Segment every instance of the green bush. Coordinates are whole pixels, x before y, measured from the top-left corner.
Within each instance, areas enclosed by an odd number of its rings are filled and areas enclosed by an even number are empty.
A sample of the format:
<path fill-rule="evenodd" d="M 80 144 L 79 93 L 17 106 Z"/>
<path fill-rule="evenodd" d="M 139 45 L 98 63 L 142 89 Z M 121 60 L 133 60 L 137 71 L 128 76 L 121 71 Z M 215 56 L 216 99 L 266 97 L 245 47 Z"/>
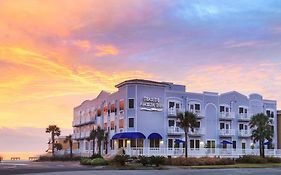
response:
<path fill-rule="evenodd" d="M 264 158 L 266 159 L 268 163 L 281 163 L 281 158 L 275 157 L 268 157 Z"/>
<path fill-rule="evenodd" d="M 101 158 L 103 157 L 99 154 L 95 154 L 91 156 L 91 159 L 100 158 Z"/>
<path fill-rule="evenodd" d="M 57 156 L 53 157 L 47 156 L 40 156 L 38 160 L 35 160 L 39 162 L 50 161 L 80 161 L 81 159 L 81 157 L 74 157 L 70 158 L 70 156 Z"/>
<path fill-rule="evenodd" d="M 234 160 L 227 158 L 219 158 L 209 157 L 193 158 L 189 158 L 180 157 L 176 158 L 169 158 L 165 160 L 165 162 L 167 165 L 180 166 L 196 166 L 213 165 L 230 165 L 235 164 Z"/>
<path fill-rule="evenodd" d="M 247 155 L 243 155 L 245 156 L 240 157 L 237 159 L 236 160 L 237 163 L 249 163 L 260 164 L 267 163 L 267 159 L 263 158 L 259 156 Z"/>
<path fill-rule="evenodd" d="M 150 159 L 152 165 L 156 165 L 158 168 L 159 165 L 163 165 L 165 162 L 165 157 L 161 156 L 151 156 Z"/>
<path fill-rule="evenodd" d="M 149 165 L 147 164 L 151 164 L 151 162 L 150 157 L 144 156 L 139 156 L 139 162 L 144 166 Z"/>
<path fill-rule="evenodd" d="M 128 161 L 129 157 L 128 155 L 116 155 L 113 160 L 113 162 L 117 163 L 121 166 L 125 166 L 126 162 Z"/>
<path fill-rule="evenodd" d="M 88 159 L 90 158 L 83 158 L 82 160 L 81 158 L 80 164 L 85 165 L 97 166 L 101 166 L 108 165 L 108 162 L 102 158 Z"/>

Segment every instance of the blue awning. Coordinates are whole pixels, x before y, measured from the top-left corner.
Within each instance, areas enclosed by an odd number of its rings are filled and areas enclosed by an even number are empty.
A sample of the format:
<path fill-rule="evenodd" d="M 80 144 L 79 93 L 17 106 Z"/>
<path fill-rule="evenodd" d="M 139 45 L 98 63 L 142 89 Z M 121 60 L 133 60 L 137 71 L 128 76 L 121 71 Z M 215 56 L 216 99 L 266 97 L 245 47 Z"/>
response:
<path fill-rule="evenodd" d="M 179 139 L 175 139 L 174 143 L 178 144 L 181 143 L 185 143 L 185 141 Z"/>
<path fill-rule="evenodd" d="M 148 137 L 148 139 L 162 139 L 162 136 L 160 134 L 156 133 L 151 133 Z"/>
<path fill-rule="evenodd" d="M 121 132 L 123 133 L 118 133 L 113 136 L 112 139 L 144 139 L 146 138 L 145 135 L 139 132 Z"/>
<path fill-rule="evenodd" d="M 224 140 L 220 143 L 225 144 L 234 144 L 232 142 L 225 140 Z"/>
<path fill-rule="evenodd" d="M 270 145 L 270 142 L 268 141 L 263 143 L 265 144 L 263 145 Z"/>

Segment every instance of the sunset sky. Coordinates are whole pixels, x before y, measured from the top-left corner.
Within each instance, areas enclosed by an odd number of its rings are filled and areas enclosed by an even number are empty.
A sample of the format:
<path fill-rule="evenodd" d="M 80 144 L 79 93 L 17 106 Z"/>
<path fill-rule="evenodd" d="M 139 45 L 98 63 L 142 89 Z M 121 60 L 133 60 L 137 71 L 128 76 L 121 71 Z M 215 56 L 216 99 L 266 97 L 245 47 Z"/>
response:
<path fill-rule="evenodd" d="M 281 103 L 281 0 L 257 0 L 253 1 L 245 0 L 226 1 L 222 0 L 176 0 L 81 0 L 77 1 L 65 0 L 19 0 L 15 1 L 7 0 L 0 0 L 0 144 L 0 153 L 6 151 L 45 151 L 48 136 L 43 129 L 50 124 L 56 124 L 63 129 L 63 134 L 71 133 L 72 109 L 84 100 L 93 98 L 102 90 L 115 91 L 114 85 L 124 80 L 134 78 L 140 78 L 179 83 L 187 85 L 187 91 L 199 92 L 206 91 L 223 92 L 236 90 L 247 95 L 253 92 L 261 93 L 267 99 L 274 99 Z"/>

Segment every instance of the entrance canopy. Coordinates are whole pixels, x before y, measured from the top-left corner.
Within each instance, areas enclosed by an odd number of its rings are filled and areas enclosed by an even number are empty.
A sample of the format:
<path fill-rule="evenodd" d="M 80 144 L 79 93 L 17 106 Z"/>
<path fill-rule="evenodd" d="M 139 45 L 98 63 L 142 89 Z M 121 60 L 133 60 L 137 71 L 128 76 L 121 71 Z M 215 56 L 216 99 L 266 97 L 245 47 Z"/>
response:
<path fill-rule="evenodd" d="M 140 132 L 121 132 L 123 133 L 118 133 L 113 136 L 112 139 L 144 139 L 146 138 L 145 135 Z"/>
<path fill-rule="evenodd" d="M 185 141 L 179 139 L 175 139 L 175 141 L 173 141 L 177 144 L 181 143 L 185 143 Z"/>
<path fill-rule="evenodd" d="M 232 142 L 225 140 L 224 140 L 220 143 L 225 144 L 234 144 Z"/>
<path fill-rule="evenodd" d="M 160 134 L 156 133 L 151 133 L 148 137 L 148 139 L 162 139 L 162 136 Z"/>

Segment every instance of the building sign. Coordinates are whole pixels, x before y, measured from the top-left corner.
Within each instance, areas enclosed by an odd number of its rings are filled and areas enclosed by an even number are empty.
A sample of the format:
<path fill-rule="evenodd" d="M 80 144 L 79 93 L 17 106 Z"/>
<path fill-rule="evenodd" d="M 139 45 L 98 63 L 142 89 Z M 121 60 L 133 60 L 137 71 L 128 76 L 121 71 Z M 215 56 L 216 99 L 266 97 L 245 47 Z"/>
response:
<path fill-rule="evenodd" d="M 159 112 L 163 111 L 163 107 L 160 102 L 160 98 L 152 97 L 143 97 L 143 101 L 140 104 L 141 110 L 146 111 L 154 111 Z"/>

